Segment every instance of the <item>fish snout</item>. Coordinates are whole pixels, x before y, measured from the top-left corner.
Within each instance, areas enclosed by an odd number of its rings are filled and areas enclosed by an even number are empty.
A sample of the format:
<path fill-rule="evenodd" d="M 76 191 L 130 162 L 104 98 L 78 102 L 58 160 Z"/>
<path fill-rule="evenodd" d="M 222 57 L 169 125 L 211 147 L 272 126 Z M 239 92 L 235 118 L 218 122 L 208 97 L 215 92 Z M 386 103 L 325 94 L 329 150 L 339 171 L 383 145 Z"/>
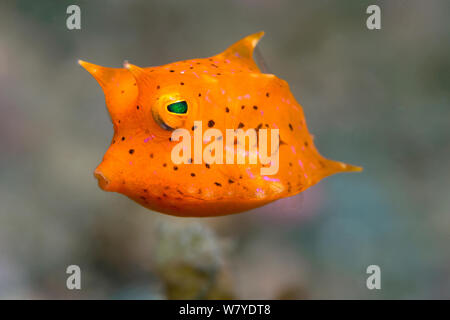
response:
<path fill-rule="evenodd" d="M 105 191 L 118 191 L 119 187 L 118 189 L 117 176 L 116 178 L 111 170 L 110 170 L 102 163 L 96 168 L 94 172 L 94 176 L 97 180 L 100 188 Z"/>

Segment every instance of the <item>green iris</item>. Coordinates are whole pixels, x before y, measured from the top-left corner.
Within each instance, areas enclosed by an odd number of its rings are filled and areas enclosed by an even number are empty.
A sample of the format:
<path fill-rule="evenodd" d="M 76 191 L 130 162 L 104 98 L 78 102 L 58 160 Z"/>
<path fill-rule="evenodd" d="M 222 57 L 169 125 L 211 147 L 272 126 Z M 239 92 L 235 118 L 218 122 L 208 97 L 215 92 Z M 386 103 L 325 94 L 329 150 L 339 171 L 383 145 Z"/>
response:
<path fill-rule="evenodd" d="M 178 114 L 183 114 L 187 113 L 187 111 L 188 107 L 186 101 L 180 101 L 171 104 L 167 106 L 167 110 L 170 112 Z"/>

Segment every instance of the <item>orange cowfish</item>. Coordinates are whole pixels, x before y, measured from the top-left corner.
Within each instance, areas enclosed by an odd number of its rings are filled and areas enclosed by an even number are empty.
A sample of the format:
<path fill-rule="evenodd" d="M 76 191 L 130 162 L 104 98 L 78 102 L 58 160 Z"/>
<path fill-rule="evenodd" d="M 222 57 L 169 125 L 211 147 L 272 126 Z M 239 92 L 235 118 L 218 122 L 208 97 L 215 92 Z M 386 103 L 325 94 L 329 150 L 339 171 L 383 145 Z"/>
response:
<path fill-rule="evenodd" d="M 245 37 L 221 53 L 208 58 L 185 60 L 161 66 L 142 68 L 125 62 L 124 68 L 107 68 L 82 61 L 78 62 L 98 81 L 104 92 L 106 103 L 114 128 L 114 135 L 110 146 L 94 173 L 102 190 L 122 193 L 147 208 L 166 214 L 187 217 L 209 217 L 237 213 L 261 206 L 273 201 L 300 193 L 327 176 L 343 171 L 360 171 L 362 168 L 323 158 L 316 149 L 312 137 L 307 128 L 302 108 L 292 95 L 287 82 L 273 75 L 261 72 L 253 58 L 254 48 L 264 33 L 260 32 Z M 278 169 L 275 174 L 265 175 L 260 169 L 268 163 L 211 163 L 189 159 L 185 162 L 176 164 L 171 156 L 173 148 L 181 142 L 172 139 L 173 130 L 182 128 L 193 133 L 191 148 L 195 148 L 194 136 L 197 130 L 214 129 L 225 134 L 227 129 L 241 130 L 255 129 L 256 134 L 263 129 L 278 129 L 278 146 L 267 146 L 271 153 L 278 152 Z M 250 150 L 251 138 L 247 137 L 244 157 L 251 157 L 254 149 Z M 224 140 L 222 136 L 214 135 L 210 141 Z M 209 144 L 200 146 L 201 153 L 205 151 Z M 223 142 L 223 148 L 231 146 Z M 200 139 L 205 139 L 200 132 Z M 231 145 L 236 145 L 236 139 Z"/>

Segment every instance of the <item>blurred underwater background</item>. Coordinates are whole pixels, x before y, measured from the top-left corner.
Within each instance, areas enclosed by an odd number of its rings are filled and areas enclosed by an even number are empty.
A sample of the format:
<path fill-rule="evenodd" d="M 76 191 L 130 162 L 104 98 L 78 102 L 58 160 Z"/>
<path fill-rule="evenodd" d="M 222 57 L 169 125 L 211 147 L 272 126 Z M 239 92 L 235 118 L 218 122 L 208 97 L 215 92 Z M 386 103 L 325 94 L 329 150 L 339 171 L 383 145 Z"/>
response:
<path fill-rule="evenodd" d="M 218 299 L 413 299 L 450 298 L 450 144 L 450 2 L 446 0 L 339 1 L 335 0 L 125 1 L 17 1 L 1 1 L 0 5 L 0 299 Z M 178 218 L 151 212 L 119 194 L 102 192 L 92 174 L 110 143 L 113 128 L 106 111 L 103 93 L 94 79 L 76 63 L 80 59 L 110 67 L 121 67 L 124 60 L 140 66 L 160 65 L 179 60 L 215 55 L 246 35 L 262 30 L 267 33 L 258 46 L 271 72 L 286 80 L 302 107 L 317 147 L 324 156 L 364 167 L 363 173 L 333 175 L 301 194 L 243 214 L 214 218 Z M 382 30 L 371 31 L 366 28 L 366 7 L 377 3 L 382 9 Z M 82 269 L 82 290 L 66 289 L 66 268 L 74 263 Z M 66 7 L 71 4 L 80 5 L 82 30 L 66 29 Z M 366 289 L 366 267 L 380 265 L 382 290 Z"/>

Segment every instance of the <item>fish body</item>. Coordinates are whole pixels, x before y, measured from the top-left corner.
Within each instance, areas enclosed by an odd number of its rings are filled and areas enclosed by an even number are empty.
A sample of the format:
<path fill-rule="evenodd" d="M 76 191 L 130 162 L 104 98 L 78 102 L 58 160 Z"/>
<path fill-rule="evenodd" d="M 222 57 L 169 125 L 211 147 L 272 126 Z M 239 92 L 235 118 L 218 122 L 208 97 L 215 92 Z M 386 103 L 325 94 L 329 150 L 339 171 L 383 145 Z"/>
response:
<path fill-rule="evenodd" d="M 219 54 L 208 58 L 186 60 L 156 67 L 142 68 L 126 63 L 123 68 L 107 68 L 80 61 L 81 65 L 94 76 L 104 91 L 106 103 L 114 128 L 112 143 L 94 173 L 102 190 L 122 193 L 147 208 L 166 214 L 189 217 L 205 217 L 225 215 L 244 211 L 261 206 L 278 199 L 294 195 L 305 190 L 327 176 L 343 171 L 360 171 L 358 167 L 324 158 L 318 153 L 307 127 L 302 108 L 291 93 L 287 82 L 271 74 L 262 73 L 252 58 L 254 48 L 264 33 L 260 32 L 246 37 Z M 265 175 L 261 169 L 270 167 L 273 163 L 207 163 L 192 156 L 195 152 L 195 134 L 202 139 L 201 154 L 207 154 L 208 143 L 223 141 L 220 147 L 225 155 L 236 145 L 235 153 L 239 152 L 239 142 L 226 143 L 226 129 L 239 130 L 255 129 L 256 134 L 276 129 L 279 143 L 273 147 L 267 142 L 268 155 L 277 152 L 277 170 Z M 188 146 L 190 157 L 184 163 L 174 163 L 172 153 L 179 141 L 174 140 L 172 135 L 175 129 L 184 129 L 191 133 L 191 142 Z M 251 141 L 249 137 L 247 145 L 243 144 L 245 159 L 259 156 L 259 150 L 250 149 Z M 204 133 L 210 129 L 215 129 L 217 134 L 210 139 L 205 138 Z M 256 144 L 260 143 L 261 135 L 256 135 Z"/>

